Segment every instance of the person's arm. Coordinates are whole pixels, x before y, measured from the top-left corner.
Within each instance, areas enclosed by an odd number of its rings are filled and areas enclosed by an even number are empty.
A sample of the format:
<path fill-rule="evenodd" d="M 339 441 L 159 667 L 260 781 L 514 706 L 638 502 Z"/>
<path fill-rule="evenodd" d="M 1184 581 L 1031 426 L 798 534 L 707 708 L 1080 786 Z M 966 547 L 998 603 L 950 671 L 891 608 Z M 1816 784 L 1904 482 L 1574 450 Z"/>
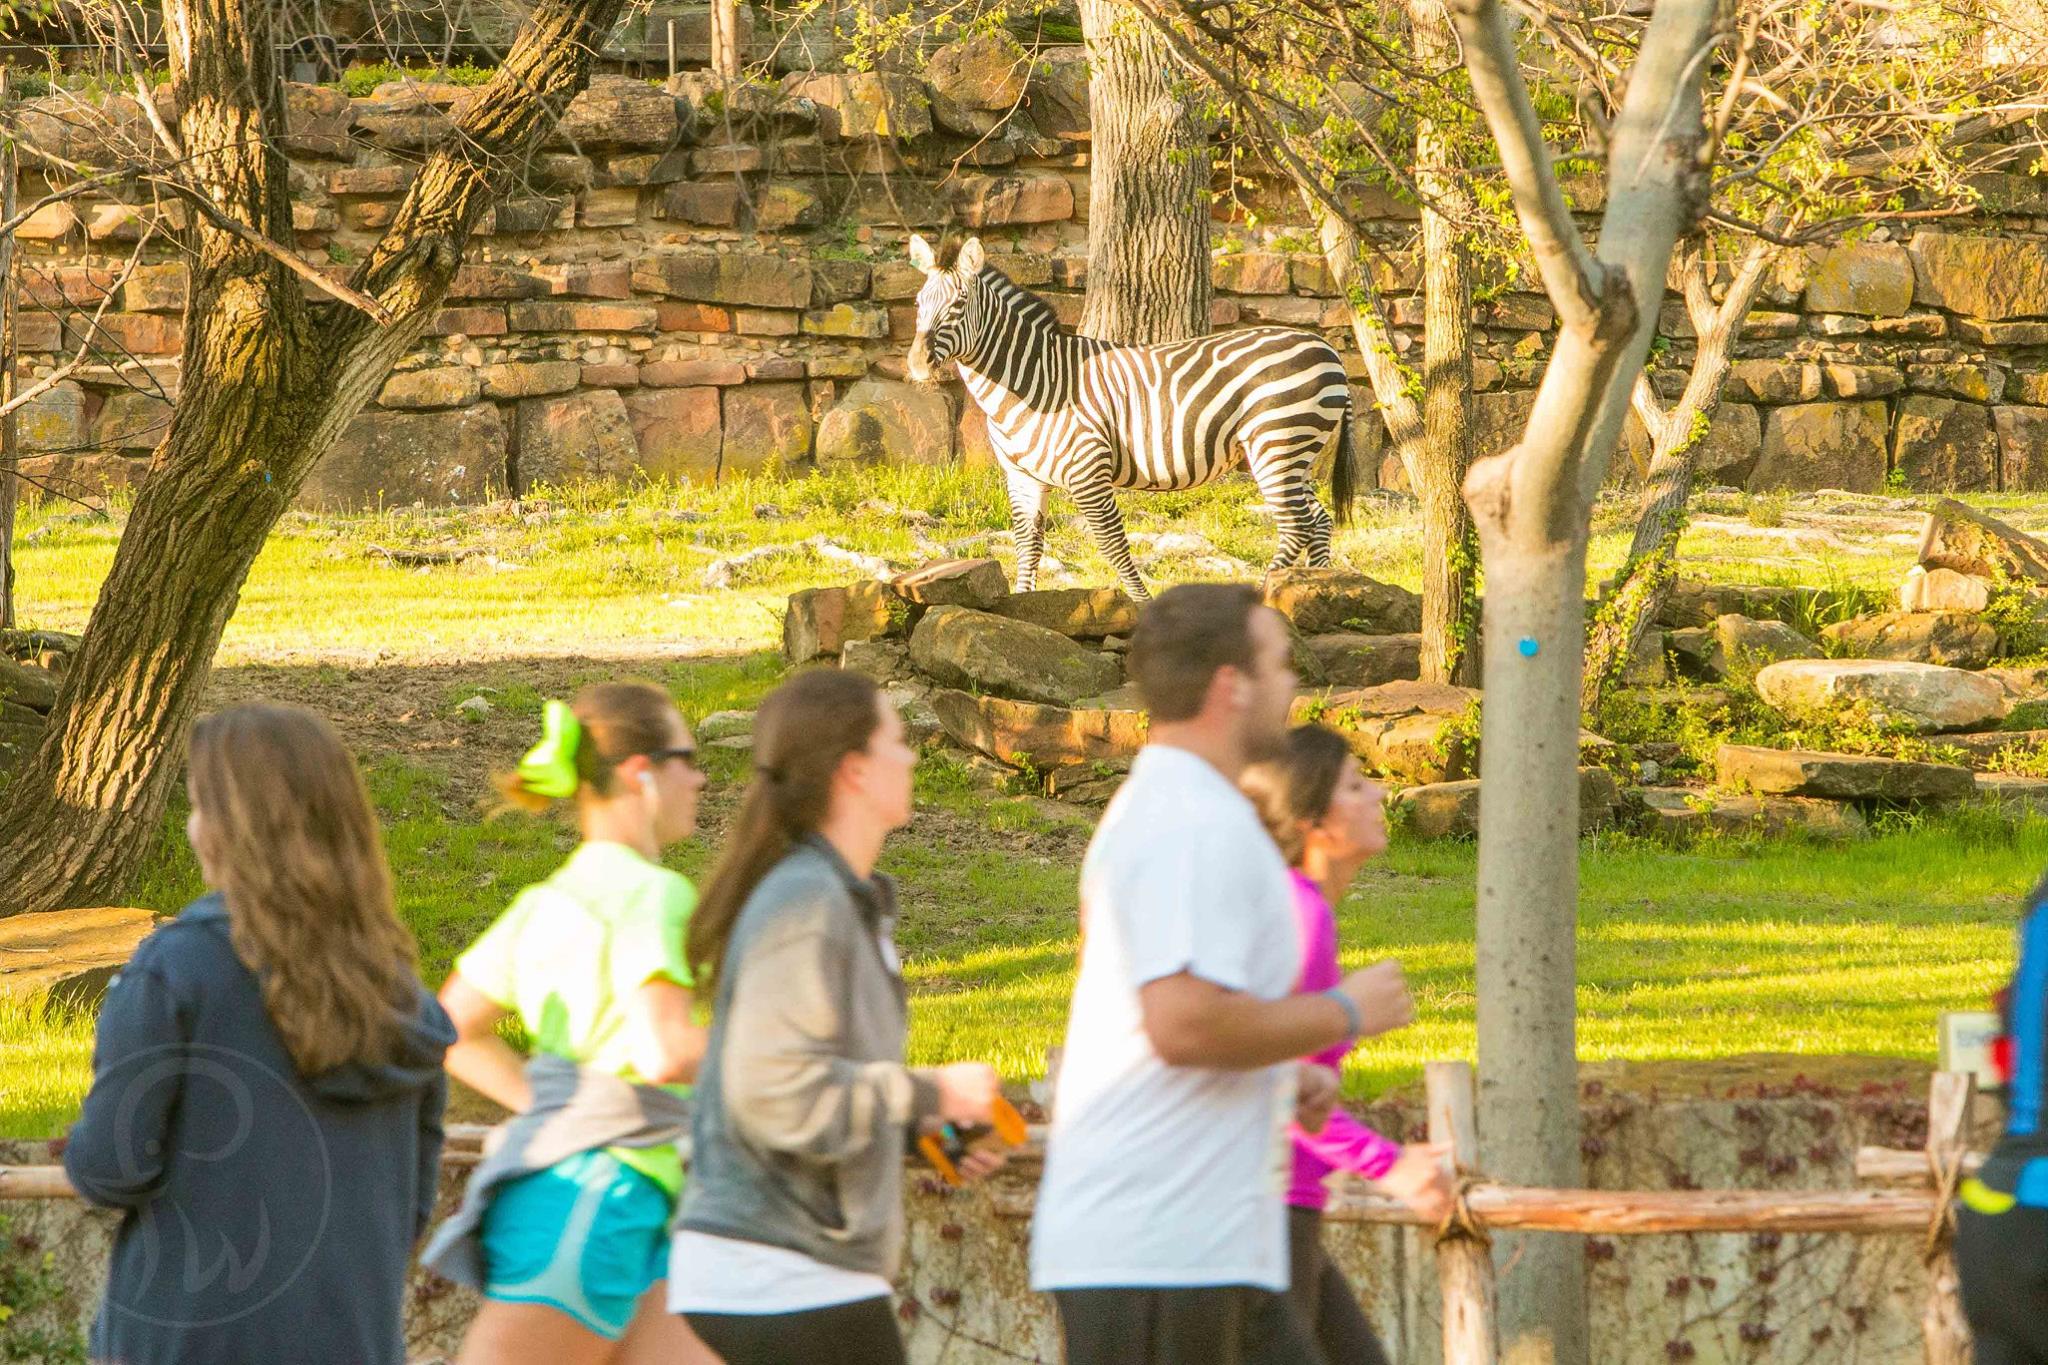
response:
<path fill-rule="evenodd" d="M 190 1037 L 169 982 L 151 967 L 130 965 L 107 991 L 98 1019 L 91 1086 L 62 1153 L 65 1172 L 80 1196 L 95 1205 L 133 1209 L 146 1204 L 161 1187 L 171 1155 L 171 1130 L 181 1098 Z"/>
<path fill-rule="evenodd" d="M 1297 1124 L 1293 1135 L 1297 1146 L 1331 1168 L 1355 1173 L 1371 1180 L 1378 1180 L 1392 1167 L 1402 1150 L 1402 1145 L 1379 1134 L 1339 1107 L 1332 1109 L 1324 1123 L 1315 1130 Z"/>
<path fill-rule="evenodd" d="M 1160 1059 L 1172 1065 L 1254 1070 L 1321 1051 L 1349 1037 L 1349 1017 L 1338 1003 L 1319 994 L 1267 1000 L 1216 984 L 1185 970 L 1144 984 L 1139 991 L 1143 1027 Z"/>
<path fill-rule="evenodd" d="M 726 1105 L 738 1130 L 765 1149 L 827 1161 L 840 1161 L 859 1153 L 885 1134 L 907 1131 L 912 1124 L 939 1111 L 939 1088 L 932 1077 L 890 1061 L 857 1062 L 841 1054 L 846 967 L 843 949 L 820 922 L 775 926 L 724 969 L 734 973 L 723 1032 L 722 1083 Z"/>
<path fill-rule="evenodd" d="M 1193 967 L 1145 983 L 1139 989 L 1143 1027 L 1157 1054 L 1169 1064 L 1236 1070 L 1257 1069 L 1313 1054 L 1353 1038 L 1373 1035 L 1406 1024 L 1413 1014 L 1397 965 L 1380 963 L 1348 975 L 1336 989 L 1352 999 L 1363 1027 L 1354 1035 L 1351 1012 L 1328 994 L 1297 995 L 1268 1000 L 1203 979 Z"/>
<path fill-rule="evenodd" d="M 525 1059 L 496 1033 L 497 1025 L 510 1015 L 508 1010 L 466 981 L 460 971 L 451 971 L 438 996 L 456 1029 L 457 1040 L 447 1051 L 444 1065 L 448 1074 L 516 1114 L 531 1106 L 532 1094 L 525 1072 Z"/>
<path fill-rule="evenodd" d="M 668 979 L 647 980 L 630 999 L 627 1013 L 634 1073 L 644 1082 L 657 1085 L 685 1084 L 695 1081 L 706 1047 L 709 1031 L 695 1023 L 693 992 Z"/>
<path fill-rule="evenodd" d="M 445 1072 L 435 1076 L 419 1102 L 414 1231 L 415 1242 L 423 1235 L 432 1221 L 437 1202 L 441 1155 L 445 1139 L 444 1120 L 447 1095 L 447 1077 Z"/>

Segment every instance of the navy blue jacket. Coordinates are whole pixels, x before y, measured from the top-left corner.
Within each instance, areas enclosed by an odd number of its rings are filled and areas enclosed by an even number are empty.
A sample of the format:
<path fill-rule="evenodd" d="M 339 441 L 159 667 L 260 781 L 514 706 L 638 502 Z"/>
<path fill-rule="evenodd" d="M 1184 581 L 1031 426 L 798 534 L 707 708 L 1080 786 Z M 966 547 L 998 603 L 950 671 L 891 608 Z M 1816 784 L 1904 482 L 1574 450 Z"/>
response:
<path fill-rule="evenodd" d="M 433 1211 L 446 1095 L 443 1056 L 455 1033 L 446 1015 L 424 987 L 397 1059 L 383 1066 L 347 1065 L 310 1079 L 300 1077 L 264 1007 L 257 977 L 233 953 L 224 904 L 210 894 L 148 937 L 109 989 L 99 1017 L 92 1086 L 64 1153 L 65 1170 L 84 1199 L 126 1211 L 115 1242 L 107 1291 L 91 1335 L 91 1356 L 123 1365 L 289 1361 L 297 1365 L 403 1365 L 403 1290 L 410 1254 Z"/>

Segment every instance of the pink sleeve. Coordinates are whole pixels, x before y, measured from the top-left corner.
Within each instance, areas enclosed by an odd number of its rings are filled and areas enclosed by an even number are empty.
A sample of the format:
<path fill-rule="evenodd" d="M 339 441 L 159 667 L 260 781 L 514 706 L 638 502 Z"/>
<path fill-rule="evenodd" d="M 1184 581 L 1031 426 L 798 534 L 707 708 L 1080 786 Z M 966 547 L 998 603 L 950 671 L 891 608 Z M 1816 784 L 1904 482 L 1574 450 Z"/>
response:
<path fill-rule="evenodd" d="M 1315 1156 L 1333 1169 L 1354 1172 L 1369 1180 L 1380 1179 L 1393 1164 L 1401 1150 L 1401 1145 L 1379 1134 L 1354 1118 L 1341 1108 L 1333 1109 L 1321 1132 L 1311 1133 L 1294 1124 L 1292 1134 L 1297 1147 Z"/>

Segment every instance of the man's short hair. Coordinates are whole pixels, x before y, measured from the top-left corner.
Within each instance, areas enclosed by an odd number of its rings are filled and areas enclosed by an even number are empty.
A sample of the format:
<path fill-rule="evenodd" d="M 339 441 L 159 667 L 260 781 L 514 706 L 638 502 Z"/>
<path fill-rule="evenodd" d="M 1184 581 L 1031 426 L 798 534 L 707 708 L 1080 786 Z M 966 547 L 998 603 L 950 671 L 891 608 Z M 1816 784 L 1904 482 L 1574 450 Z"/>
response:
<path fill-rule="evenodd" d="M 1130 641 L 1128 672 L 1154 721 L 1173 722 L 1190 719 L 1200 712 L 1216 672 L 1227 665 L 1249 674 L 1256 663 L 1250 621 L 1261 604 L 1260 592 L 1249 584 L 1188 584 L 1171 588 L 1143 608 Z"/>

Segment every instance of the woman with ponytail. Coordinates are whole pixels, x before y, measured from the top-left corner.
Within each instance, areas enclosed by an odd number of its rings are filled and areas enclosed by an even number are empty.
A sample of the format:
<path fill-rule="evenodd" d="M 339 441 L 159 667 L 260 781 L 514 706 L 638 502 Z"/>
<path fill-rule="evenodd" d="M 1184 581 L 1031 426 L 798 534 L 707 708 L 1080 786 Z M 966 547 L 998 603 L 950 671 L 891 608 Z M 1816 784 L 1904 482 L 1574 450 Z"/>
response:
<path fill-rule="evenodd" d="M 1333 910 L 1365 863 L 1385 850 L 1388 836 L 1382 788 L 1368 780 L 1342 735 L 1313 723 L 1291 729 L 1278 753 L 1247 768 L 1239 780 L 1289 865 L 1302 954 L 1300 992 L 1322 992 L 1339 980 L 1337 927 Z M 1323 1252 L 1320 1233 L 1328 1176 L 1345 1170 L 1372 1181 L 1434 1223 L 1443 1219 L 1451 1205 L 1445 1146 L 1391 1142 L 1336 1108 L 1316 1132 L 1296 1127 L 1292 1134 L 1292 1175 L 1289 1191 L 1290 1308 L 1330 1365 L 1385 1365 L 1389 1358 L 1365 1318 L 1343 1273 Z M 1304 1060 L 1339 1069 L 1352 1044 L 1346 1041 Z"/>
<path fill-rule="evenodd" d="M 684 1181 L 678 1142 L 688 1128 L 687 1098 L 706 1039 L 693 1017 L 693 980 L 683 948 L 695 895 L 688 880 L 659 864 L 662 850 L 693 833 L 703 777 L 687 727 L 664 691 L 636 683 L 585 687 L 572 704 L 546 703 L 543 739 L 499 786 L 508 802 L 531 811 L 573 800 L 583 840 L 560 870 L 526 891 L 458 960 L 440 994 L 459 1035 L 447 1058 L 448 1073 L 514 1112 L 471 1179 L 462 1209 L 437 1232 L 421 1261 L 446 1277 L 482 1291 L 485 1300 L 458 1356 L 458 1365 L 524 1361 L 585 1365 L 617 1360 L 710 1361 L 682 1322 L 662 1310 L 667 1233 Z M 523 1058 L 496 1031 L 510 1017 L 523 1025 L 534 1051 Z"/>
<path fill-rule="evenodd" d="M 908 1137 L 922 1124 L 985 1124 L 999 1089 L 992 1067 L 964 1062 L 929 1070 L 905 1067 L 906 998 L 894 941 L 897 907 L 893 883 L 874 869 L 886 837 L 911 819 L 913 754 L 900 719 L 872 682 L 856 672 L 821 670 L 799 674 L 770 695 L 755 716 L 753 780 L 689 932 L 690 969 L 716 993 L 692 1131 L 692 1171 L 669 1266 L 669 1303 L 729 1365 L 898 1365 L 905 1359 L 889 1297 L 903 1237 L 902 1177 Z M 970 1156 L 963 1170 L 984 1175 L 995 1162 Z"/>
<path fill-rule="evenodd" d="M 245 704 L 199 720 L 188 753 L 189 837 L 209 892 L 150 935 L 110 985 L 98 1019 L 92 1086 L 64 1151 L 65 1171 L 82 1198 L 122 1212 L 90 1358 L 139 1365 L 289 1360 L 307 1365 L 400 1365 L 406 1358 L 401 1318 L 408 1259 L 434 1208 L 446 1087 L 441 1062 L 454 1030 L 415 973 L 413 939 L 398 918 L 375 815 L 353 760 L 330 726 L 309 711 Z"/>

